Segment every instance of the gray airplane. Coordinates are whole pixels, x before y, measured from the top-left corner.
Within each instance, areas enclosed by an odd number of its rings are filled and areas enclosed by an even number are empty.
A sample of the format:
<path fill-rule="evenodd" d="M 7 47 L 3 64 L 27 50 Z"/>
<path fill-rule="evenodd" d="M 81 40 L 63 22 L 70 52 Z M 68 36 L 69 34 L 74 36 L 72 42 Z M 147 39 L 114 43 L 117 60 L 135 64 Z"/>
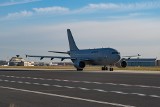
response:
<path fill-rule="evenodd" d="M 127 65 L 127 64 L 124 58 L 121 59 L 120 53 L 115 49 L 111 48 L 105 48 L 89 49 L 84 49 L 82 50 L 77 47 L 71 32 L 70 29 L 67 29 L 68 38 L 70 50 L 66 52 L 52 51 L 47 51 L 49 52 L 65 54 L 67 54 L 71 57 L 52 56 L 46 56 L 30 55 L 26 55 L 26 57 L 38 57 L 42 60 L 44 58 L 50 58 L 52 61 L 55 58 L 60 58 L 62 62 L 65 59 L 70 59 L 73 63 L 77 71 L 81 71 L 85 68 L 86 64 L 95 65 L 103 65 L 102 70 L 108 70 L 113 71 L 113 70 L 112 66 L 116 65 L 117 67 L 121 67 L 125 68 Z"/>

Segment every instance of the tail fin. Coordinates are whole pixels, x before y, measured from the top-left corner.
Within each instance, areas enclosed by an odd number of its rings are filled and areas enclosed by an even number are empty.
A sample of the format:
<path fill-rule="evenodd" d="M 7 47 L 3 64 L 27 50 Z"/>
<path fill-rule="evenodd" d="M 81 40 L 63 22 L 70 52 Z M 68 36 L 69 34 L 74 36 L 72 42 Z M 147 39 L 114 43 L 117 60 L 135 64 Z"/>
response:
<path fill-rule="evenodd" d="M 68 39 L 69 43 L 70 51 L 75 50 L 79 50 L 75 43 L 74 39 L 70 30 L 71 29 L 67 29 Z"/>

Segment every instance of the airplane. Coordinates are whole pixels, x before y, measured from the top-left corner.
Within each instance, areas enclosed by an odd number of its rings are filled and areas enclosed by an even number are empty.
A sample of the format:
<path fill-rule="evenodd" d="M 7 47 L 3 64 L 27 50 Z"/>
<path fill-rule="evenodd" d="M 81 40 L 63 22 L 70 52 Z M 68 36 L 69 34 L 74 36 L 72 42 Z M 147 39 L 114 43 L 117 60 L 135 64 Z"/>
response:
<path fill-rule="evenodd" d="M 125 58 L 121 58 L 120 51 L 119 53 L 116 49 L 110 48 L 105 48 L 87 49 L 79 49 L 76 44 L 73 37 L 70 29 L 67 29 L 67 33 L 68 37 L 69 45 L 70 50 L 66 52 L 54 51 L 47 51 L 50 52 L 63 54 L 67 54 L 71 57 L 54 56 L 48 56 L 30 55 L 26 55 L 26 57 L 39 57 L 41 61 L 44 58 L 50 58 L 52 61 L 55 58 L 59 58 L 62 62 L 65 59 L 70 59 L 73 63 L 74 67 L 78 70 L 76 71 L 82 71 L 85 67 L 87 64 L 94 65 L 102 65 L 102 70 L 106 70 L 113 71 L 113 66 L 116 65 L 114 66 L 125 68 L 127 65 L 126 59 Z"/>

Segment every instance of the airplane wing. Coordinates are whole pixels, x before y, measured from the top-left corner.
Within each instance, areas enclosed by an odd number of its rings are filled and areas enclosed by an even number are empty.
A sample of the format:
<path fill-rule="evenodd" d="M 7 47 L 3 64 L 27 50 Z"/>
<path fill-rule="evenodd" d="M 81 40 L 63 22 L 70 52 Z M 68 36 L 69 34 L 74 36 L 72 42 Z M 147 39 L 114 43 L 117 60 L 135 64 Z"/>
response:
<path fill-rule="evenodd" d="M 35 57 L 40 58 L 41 61 L 43 58 L 50 58 L 52 60 L 55 58 L 61 59 L 62 62 L 64 59 L 68 59 L 75 60 L 76 58 L 67 57 L 57 56 L 45 56 L 33 55 L 26 55 L 26 57 Z"/>
<path fill-rule="evenodd" d="M 137 55 L 125 56 L 122 57 L 127 57 L 127 59 L 129 59 L 133 57 L 138 57 L 142 55 L 138 54 Z"/>
<path fill-rule="evenodd" d="M 69 52 L 65 52 L 55 51 L 47 51 L 49 52 L 58 53 L 65 54 L 69 54 Z"/>

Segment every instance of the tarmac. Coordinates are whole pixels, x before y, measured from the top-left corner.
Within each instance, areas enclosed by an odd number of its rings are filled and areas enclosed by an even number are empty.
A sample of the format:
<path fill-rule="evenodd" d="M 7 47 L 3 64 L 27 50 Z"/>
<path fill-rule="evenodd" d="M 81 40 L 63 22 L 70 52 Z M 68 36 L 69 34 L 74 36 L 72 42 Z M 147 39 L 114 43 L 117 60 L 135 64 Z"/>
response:
<path fill-rule="evenodd" d="M 112 71 L 114 72 L 106 71 L 89 71 L 79 72 L 72 70 L 65 70 L 61 71 L 61 70 L 57 71 L 57 70 L 52 71 L 40 70 L 6 70 L 0 69 L 0 107 L 152 107 L 160 107 L 160 74 L 158 71 L 152 72 L 154 71 L 147 71 L 143 72 L 135 71 Z"/>

